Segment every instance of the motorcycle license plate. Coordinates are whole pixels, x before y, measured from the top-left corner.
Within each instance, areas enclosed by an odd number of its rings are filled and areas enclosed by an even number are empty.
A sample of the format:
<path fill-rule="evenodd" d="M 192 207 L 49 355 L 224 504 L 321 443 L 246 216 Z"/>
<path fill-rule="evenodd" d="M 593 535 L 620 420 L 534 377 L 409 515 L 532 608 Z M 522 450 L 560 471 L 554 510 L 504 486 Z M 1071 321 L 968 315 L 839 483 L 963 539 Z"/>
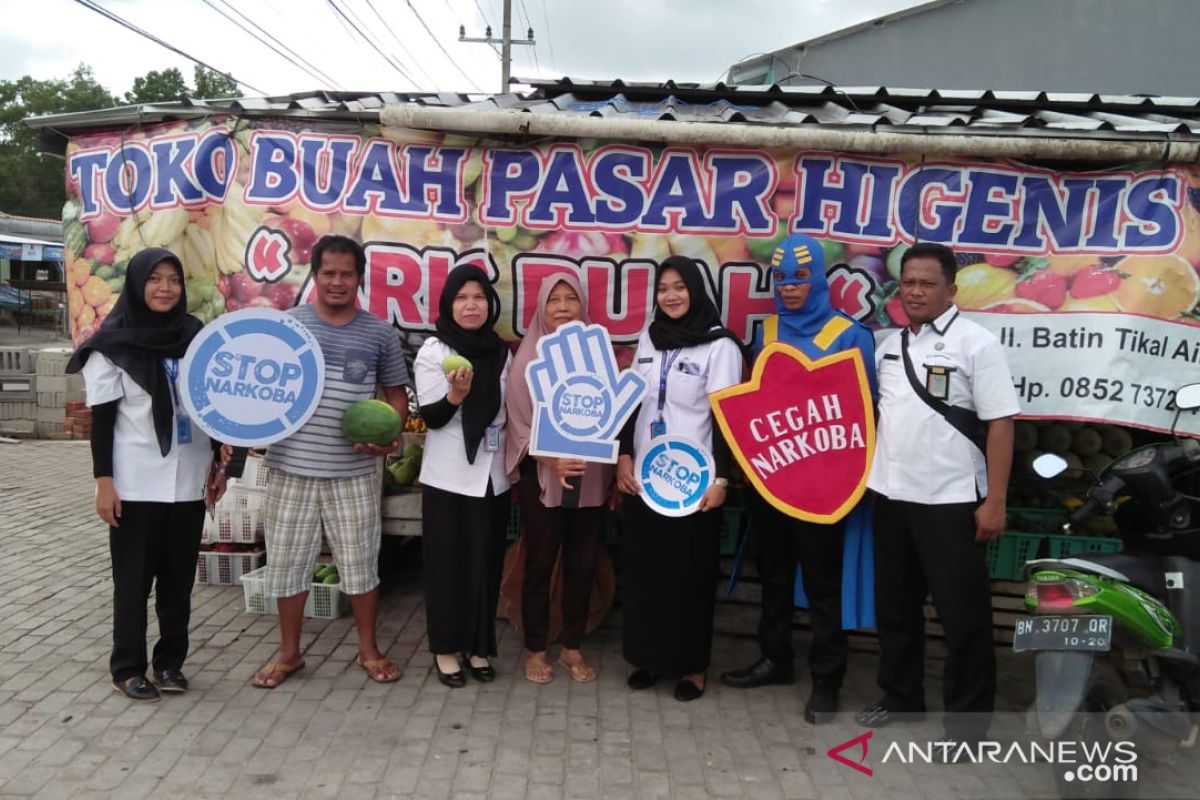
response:
<path fill-rule="evenodd" d="M 1014 631 L 1013 648 L 1015 652 L 1046 650 L 1077 651 L 1107 651 L 1111 649 L 1112 631 L 1112 617 L 1107 615 L 1063 615 L 1059 616 L 1036 616 L 1019 618 L 1016 622 Z"/>

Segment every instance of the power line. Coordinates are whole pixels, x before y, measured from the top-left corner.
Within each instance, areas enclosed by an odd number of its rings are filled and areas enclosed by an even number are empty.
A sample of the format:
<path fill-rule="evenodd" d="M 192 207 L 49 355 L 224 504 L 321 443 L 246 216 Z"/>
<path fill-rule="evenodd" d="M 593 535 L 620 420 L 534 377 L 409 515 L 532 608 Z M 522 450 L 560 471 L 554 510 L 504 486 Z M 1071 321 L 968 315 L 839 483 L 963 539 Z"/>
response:
<path fill-rule="evenodd" d="M 530 38 L 533 39 L 532 32 L 533 28 L 526 5 L 525 0 L 520 0 L 521 9 L 528 29 L 530 33 Z M 536 43 L 531 47 L 536 71 L 540 74 L 540 65 L 537 53 L 537 48 Z"/>
<path fill-rule="evenodd" d="M 542 0 L 543 17 L 545 24 L 545 38 L 549 51 L 552 67 L 557 73 L 558 69 L 553 49 L 546 0 Z"/>
<path fill-rule="evenodd" d="M 91 10 L 133 32 L 211 71 L 221 74 L 226 75 L 236 83 L 246 87 L 261 95 L 265 95 L 266 93 L 244 81 L 234 78 L 231 73 L 219 69 L 193 56 L 129 22 L 115 13 L 106 9 L 93 0 L 74 0 L 79 4 Z"/>
<path fill-rule="evenodd" d="M 371 0 L 366 0 L 367 5 L 383 25 L 402 52 L 409 56 L 413 61 L 416 67 L 430 84 L 436 89 L 436 83 L 420 65 L 420 61 L 411 54 L 405 47 L 397 35 L 375 6 Z"/>
<path fill-rule="evenodd" d="M 444 47 L 432 32 L 410 0 L 404 0 L 423 27 L 429 36 L 450 62 L 459 72 L 478 92 L 482 93 L 483 91 L 459 65 Z"/>
<path fill-rule="evenodd" d="M 487 26 L 493 26 L 486 12 L 478 0 L 474 0 L 474 4 L 484 21 Z"/>
<path fill-rule="evenodd" d="M 417 82 L 409 75 L 389 56 L 381 50 L 375 42 L 364 34 L 336 3 L 335 0 L 326 0 L 326 2 L 336 13 L 341 18 L 355 30 L 360 38 L 367 42 L 383 59 L 415 87 L 420 88 Z"/>
<path fill-rule="evenodd" d="M 202 0 L 205 4 L 247 34 L 320 83 L 341 88 L 335 81 L 289 48 L 269 32 L 263 29 L 237 9 L 225 0 L 219 0 L 234 13 L 272 40 L 275 44 L 269 42 L 221 9 L 214 4 L 214 0 Z"/>

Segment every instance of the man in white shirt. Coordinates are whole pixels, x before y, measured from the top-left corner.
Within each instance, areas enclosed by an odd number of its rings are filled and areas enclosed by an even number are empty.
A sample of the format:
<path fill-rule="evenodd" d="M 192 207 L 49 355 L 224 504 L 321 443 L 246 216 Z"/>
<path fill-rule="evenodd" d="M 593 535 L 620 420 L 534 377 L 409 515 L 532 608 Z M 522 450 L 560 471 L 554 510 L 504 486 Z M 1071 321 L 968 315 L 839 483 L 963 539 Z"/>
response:
<path fill-rule="evenodd" d="M 952 741 L 978 740 L 985 734 L 994 705 L 995 671 L 990 585 L 986 563 L 986 542 L 1001 537 L 1005 522 L 1005 499 L 1012 458 L 1013 416 L 1021 410 L 1002 347 L 989 331 L 962 316 L 954 304 L 956 263 L 954 253 L 943 245 L 921 242 L 903 254 L 899 295 L 910 325 L 883 342 L 876 354 L 880 396 L 877 444 L 868 487 L 879 495 L 875 519 L 877 625 L 881 647 L 878 681 L 884 697 L 856 717 L 864 727 L 881 727 L 906 715 L 924 714 L 924 598 L 930 592 L 944 629 L 948 654 L 943 676 L 946 737 Z"/>

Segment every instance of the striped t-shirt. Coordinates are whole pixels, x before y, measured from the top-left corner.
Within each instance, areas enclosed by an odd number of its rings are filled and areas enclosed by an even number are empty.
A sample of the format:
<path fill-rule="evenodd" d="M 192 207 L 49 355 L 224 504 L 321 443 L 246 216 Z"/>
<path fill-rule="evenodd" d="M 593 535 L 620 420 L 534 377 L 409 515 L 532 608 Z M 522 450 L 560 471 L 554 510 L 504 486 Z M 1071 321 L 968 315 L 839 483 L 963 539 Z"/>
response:
<path fill-rule="evenodd" d="M 269 467 L 299 475 L 325 478 L 362 476 L 376 471 L 376 457 L 356 452 L 340 430 L 343 413 L 353 402 L 374 397 L 377 385 L 396 387 L 408 384 L 409 377 L 398 335 L 393 327 L 367 312 L 360 310 L 352 321 L 343 325 L 333 325 L 321 319 L 311 304 L 291 308 L 290 313 L 310 330 L 320 345 L 325 361 L 325 379 L 323 392 L 317 409 L 304 425 L 289 437 L 269 447 L 265 463 Z"/>

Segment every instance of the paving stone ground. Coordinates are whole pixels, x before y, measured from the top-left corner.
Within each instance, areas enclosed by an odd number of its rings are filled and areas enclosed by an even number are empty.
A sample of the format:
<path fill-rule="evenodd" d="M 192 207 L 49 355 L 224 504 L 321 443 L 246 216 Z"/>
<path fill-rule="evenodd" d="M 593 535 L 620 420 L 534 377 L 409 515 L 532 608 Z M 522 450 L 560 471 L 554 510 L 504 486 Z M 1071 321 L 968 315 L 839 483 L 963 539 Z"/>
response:
<path fill-rule="evenodd" d="M 401 679 L 392 685 L 374 685 L 356 665 L 352 619 L 305 622 L 306 669 L 272 692 L 253 688 L 247 679 L 272 653 L 279 639 L 273 618 L 246 614 L 240 588 L 196 587 L 187 672 L 194 690 L 153 705 L 133 705 L 112 691 L 107 671 L 111 600 L 106 531 L 93 512 L 88 443 L 31 441 L 0 448 L 0 797 L 72 798 L 206 797 L 393 798 L 827 798 L 1046 796 L 1045 774 L 993 765 L 890 770 L 886 781 L 857 772 L 825 756 L 829 747 L 861 733 L 848 717 L 875 697 L 873 654 L 854 653 L 843 697 L 846 711 L 836 725 L 813 729 L 800 716 L 808 682 L 741 692 L 720 687 L 714 673 L 751 661 L 757 650 L 751 637 L 717 636 L 709 691 L 701 700 L 683 705 L 671 698 L 671 682 L 634 694 L 625 685 L 627 669 L 620 656 L 620 620 L 617 612 L 584 643 L 601 676 L 592 684 L 574 684 L 563 674 L 545 687 L 521 679 L 521 643 L 511 627 L 503 623 L 497 682 L 450 691 L 437 682 L 427 650 L 419 574 L 401 572 L 385 581 L 379 628 L 381 647 L 405 669 Z M 1029 663 L 1001 651 L 1001 707 L 1013 709 L 1028 701 Z M 930 661 L 930 705 L 938 706 L 940 662 Z"/>

